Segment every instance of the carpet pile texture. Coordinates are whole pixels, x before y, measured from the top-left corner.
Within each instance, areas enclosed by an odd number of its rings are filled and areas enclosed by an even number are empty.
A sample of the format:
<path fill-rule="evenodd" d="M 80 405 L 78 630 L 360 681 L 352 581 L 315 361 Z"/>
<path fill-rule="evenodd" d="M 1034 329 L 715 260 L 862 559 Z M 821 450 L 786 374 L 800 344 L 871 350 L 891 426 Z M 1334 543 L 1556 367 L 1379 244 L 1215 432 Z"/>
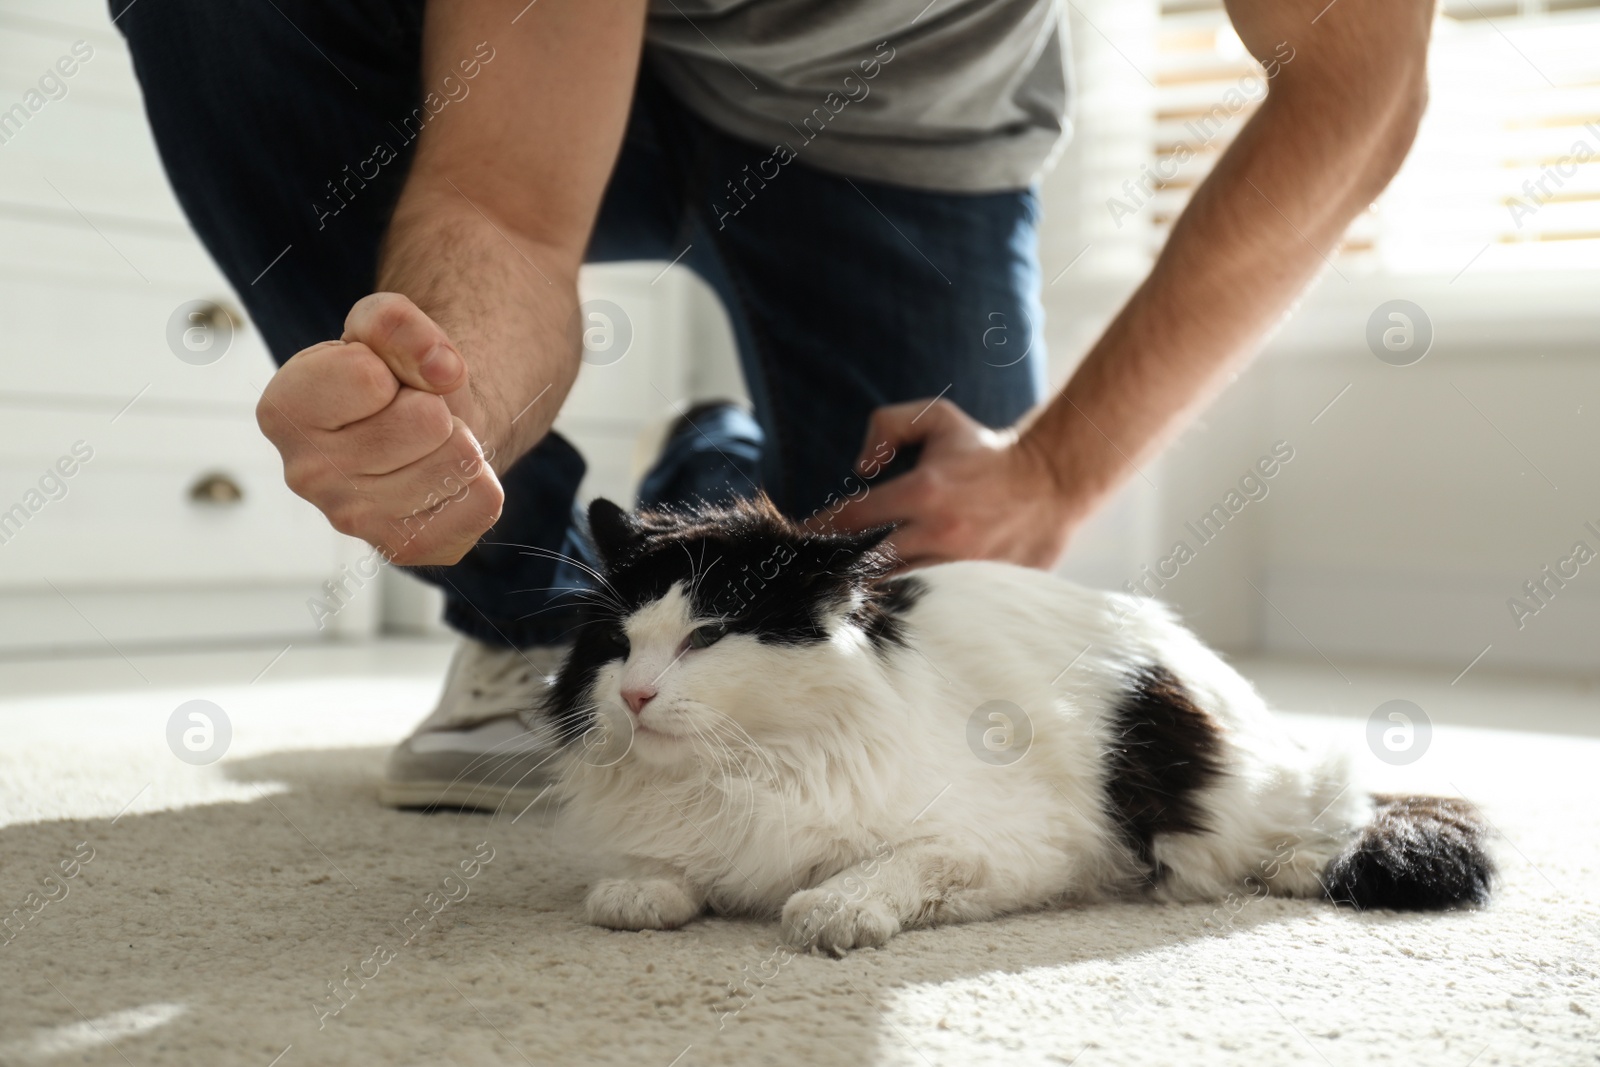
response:
<path fill-rule="evenodd" d="M 840 960 L 782 954 L 772 924 L 711 919 L 673 933 L 613 933 L 582 924 L 579 905 L 593 865 L 581 842 L 565 840 L 551 812 L 419 815 L 382 809 L 373 798 L 385 751 L 430 705 L 438 679 L 418 674 L 92 692 L 15 696 L 0 704 L 0 913 L 13 916 L 0 953 L 0 1063 L 275 1065 L 340 1064 L 896 1065 L 1041 1064 L 1597 1064 L 1600 1049 L 1600 739 L 1436 723 L 1425 757 L 1399 768 L 1367 756 L 1365 718 L 1347 714 L 1293 716 L 1306 737 L 1352 746 L 1380 789 L 1462 793 L 1490 814 L 1503 877 L 1489 909 L 1436 915 L 1358 914 L 1314 902 L 1246 899 L 1222 907 L 1099 906 L 905 934 L 886 947 Z M 233 736 L 221 761 L 196 767 L 175 758 L 166 734 L 175 707 L 201 695 L 226 709 Z M 1302 696 L 1346 685 L 1308 669 L 1280 672 L 1280 689 Z M 1369 708 L 1395 686 L 1367 678 Z"/>

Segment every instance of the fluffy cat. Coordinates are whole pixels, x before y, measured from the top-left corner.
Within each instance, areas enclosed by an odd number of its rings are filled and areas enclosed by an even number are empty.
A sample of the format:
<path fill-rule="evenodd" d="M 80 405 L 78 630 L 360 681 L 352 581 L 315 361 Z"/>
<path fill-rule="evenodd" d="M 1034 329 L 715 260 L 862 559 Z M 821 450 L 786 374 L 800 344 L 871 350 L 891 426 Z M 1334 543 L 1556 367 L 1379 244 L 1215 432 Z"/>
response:
<path fill-rule="evenodd" d="M 1251 883 L 1277 895 L 1326 897 L 1358 906 L 1425 909 L 1486 902 L 1492 871 L 1481 818 L 1459 799 L 1371 796 L 1351 786 L 1343 759 L 1305 750 L 1288 737 L 1251 685 L 1152 600 L 1088 590 L 1040 572 L 994 562 L 957 562 L 889 578 L 895 560 L 879 546 L 888 530 L 852 535 L 809 532 L 761 498 L 723 509 L 629 515 L 605 499 L 593 502 L 588 519 L 604 565 L 599 588 L 543 710 L 565 744 L 561 785 L 566 811 L 589 840 L 622 858 L 622 875 L 595 883 L 584 904 L 589 922 L 620 929 L 675 928 L 706 912 L 779 917 L 790 945 L 836 953 L 884 943 L 901 929 L 986 919 L 1039 906 L 1135 895 L 1170 901 L 1212 901 Z"/>

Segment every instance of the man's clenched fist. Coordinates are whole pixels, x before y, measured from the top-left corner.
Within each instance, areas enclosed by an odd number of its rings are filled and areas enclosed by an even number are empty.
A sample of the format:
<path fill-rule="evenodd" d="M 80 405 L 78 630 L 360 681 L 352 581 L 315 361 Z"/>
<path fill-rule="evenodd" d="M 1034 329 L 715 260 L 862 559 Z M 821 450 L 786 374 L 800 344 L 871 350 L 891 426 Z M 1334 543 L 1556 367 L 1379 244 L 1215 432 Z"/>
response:
<path fill-rule="evenodd" d="M 468 366 L 442 329 L 405 296 L 380 292 L 358 301 L 347 318 L 342 339 L 310 346 L 287 361 L 268 384 L 257 407 L 258 424 L 283 457 L 286 482 L 293 491 L 319 508 L 338 531 L 367 540 L 392 562 L 408 565 L 456 563 L 499 517 L 505 496 L 500 484 L 468 424 L 483 426 L 468 380 Z"/>

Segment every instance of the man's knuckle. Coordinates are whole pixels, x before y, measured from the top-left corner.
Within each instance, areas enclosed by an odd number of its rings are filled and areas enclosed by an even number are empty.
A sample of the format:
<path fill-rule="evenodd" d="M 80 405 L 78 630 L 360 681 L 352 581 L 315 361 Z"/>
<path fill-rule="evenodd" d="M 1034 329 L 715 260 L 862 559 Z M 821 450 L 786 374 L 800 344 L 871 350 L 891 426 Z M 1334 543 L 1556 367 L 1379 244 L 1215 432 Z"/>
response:
<path fill-rule="evenodd" d="M 326 505 L 323 510 L 330 523 L 338 532 L 352 536 L 362 536 L 368 525 L 370 517 L 370 510 L 364 503 L 354 500 L 340 500 Z"/>
<path fill-rule="evenodd" d="M 302 456 L 292 455 L 284 458 L 284 479 L 287 486 L 298 495 L 305 496 L 313 490 L 316 482 L 314 465 Z"/>
<path fill-rule="evenodd" d="M 363 396 L 384 396 L 394 392 L 396 379 L 386 363 L 365 345 L 354 346 L 350 354 L 347 371 L 351 377 L 353 390 Z"/>
<path fill-rule="evenodd" d="M 481 528 L 486 529 L 497 521 L 503 508 L 505 500 L 504 490 L 497 482 L 486 479 L 474 486 L 474 494 L 478 500 L 477 507 Z"/>
<path fill-rule="evenodd" d="M 255 409 L 255 416 L 258 426 L 266 437 L 275 443 L 280 429 L 281 419 L 273 404 L 264 393 L 262 397 L 258 402 Z"/>
<path fill-rule="evenodd" d="M 481 453 L 476 443 L 467 434 L 453 434 L 447 444 L 449 454 L 456 464 L 452 473 L 475 472 L 481 459 Z"/>
<path fill-rule="evenodd" d="M 403 566 L 411 566 L 429 562 L 420 547 L 413 543 L 407 542 L 394 547 L 388 554 L 388 558 L 391 563 Z"/>
<path fill-rule="evenodd" d="M 382 346 L 392 342 L 398 334 L 408 326 L 412 320 L 413 306 L 401 297 L 387 294 L 375 300 L 367 319 L 365 334 L 372 343 Z"/>
<path fill-rule="evenodd" d="M 410 402 L 409 425 L 407 429 L 412 437 L 437 445 L 449 440 L 454 432 L 454 420 L 447 403 L 438 396 L 422 393 L 415 393 L 416 399 Z"/>

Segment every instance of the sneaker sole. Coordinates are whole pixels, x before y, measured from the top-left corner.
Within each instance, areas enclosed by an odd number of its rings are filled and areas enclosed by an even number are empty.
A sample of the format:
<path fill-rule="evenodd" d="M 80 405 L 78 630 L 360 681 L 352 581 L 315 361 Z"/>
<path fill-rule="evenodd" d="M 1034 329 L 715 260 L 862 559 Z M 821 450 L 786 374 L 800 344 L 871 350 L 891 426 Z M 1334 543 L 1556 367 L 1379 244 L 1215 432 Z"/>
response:
<path fill-rule="evenodd" d="M 550 792 L 550 784 L 535 788 L 503 788 L 480 782 L 450 781 L 384 781 L 379 786 L 378 801 L 391 808 L 427 810 L 445 808 L 481 811 L 491 813 L 513 810 L 518 818 Z"/>

